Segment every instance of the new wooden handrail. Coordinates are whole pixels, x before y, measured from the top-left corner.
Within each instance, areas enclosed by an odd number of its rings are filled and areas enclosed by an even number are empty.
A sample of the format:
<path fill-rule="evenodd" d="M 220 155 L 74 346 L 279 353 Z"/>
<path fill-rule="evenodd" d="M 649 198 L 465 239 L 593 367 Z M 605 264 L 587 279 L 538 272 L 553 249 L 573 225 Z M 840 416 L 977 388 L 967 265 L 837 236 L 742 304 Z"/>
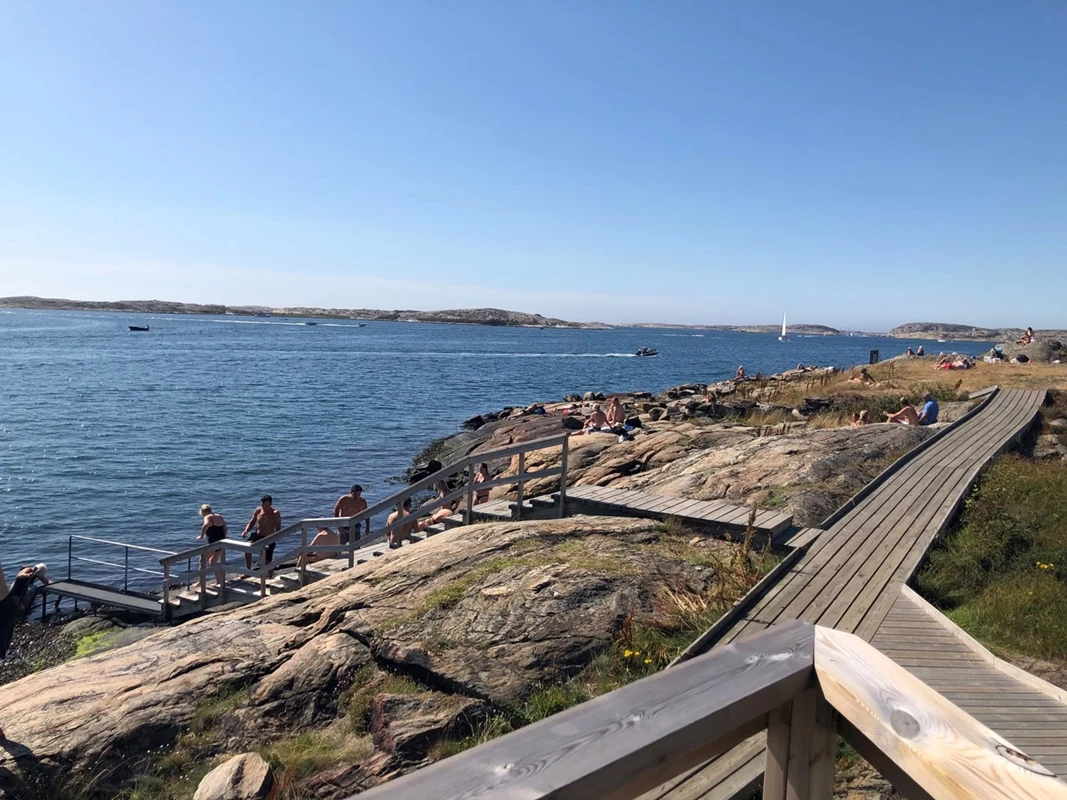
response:
<path fill-rule="evenodd" d="M 587 798 L 630 800 L 723 752 L 762 729 L 768 730 L 763 800 L 831 800 L 838 734 L 848 741 L 910 798 L 961 800 L 976 798 L 1018 798 L 1022 800 L 1067 800 L 1067 784 L 854 635 L 792 621 L 715 650 L 495 740 L 362 793 L 358 800 L 583 800 Z"/>

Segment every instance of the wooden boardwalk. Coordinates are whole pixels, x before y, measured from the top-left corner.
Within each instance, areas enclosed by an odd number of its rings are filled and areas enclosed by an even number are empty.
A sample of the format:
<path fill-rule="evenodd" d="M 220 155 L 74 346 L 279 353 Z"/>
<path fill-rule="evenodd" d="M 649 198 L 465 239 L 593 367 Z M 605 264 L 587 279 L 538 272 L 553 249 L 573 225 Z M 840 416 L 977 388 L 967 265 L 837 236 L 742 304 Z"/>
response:
<path fill-rule="evenodd" d="M 639 491 L 587 485 L 570 487 L 567 491 L 567 503 L 610 514 L 627 513 L 656 518 L 674 517 L 684 522 L 700 526 L 720 527 L 744 532 L 751 512 L 749 507 L 723 500 L 701 501 Z M 754 523 L 755 530 L 776 538 L 791 527 L 793 519 L 791 514 L 770 510 L 759 510 Z"/>
<path fill-rule="evenodd" d="M 976 412 L 898 468 L 809 544 L 806 552 L 785 575 L 707 647 L 720 646 L 789 620 L 797 619 L 853 633 L 897 653 L 917 653 L 905 667 L 937 689 L 969 703 L 971 713 L 992 688 L 999 691 L 983 721 L 1007 739 L 1019 738 L 1018 746 L 1062 776 L 1067 770 L 1067 704 L 1046 694 L 1035 696 L 1031 687 L 977 659 L 969 658 L 948 669 L 936 665 L 942 644 L 950 662 L 961 653 L 958 640 L 929 626 L 926 634 L 915 633 L 917 649 L 901 650 L 908 637 L 900 625 L 926 622 L 898 603 L 904 586 L 913 575 L 935 537 L 944 530 L 988 461 L 1014 443 L 1032 424 L 1046 395 L 1044 391 L 1000 390 Z M 712 800 L 747 795 L 760 780 L 765 763 L 765 734 L 758 734 L 717 759 L 695 768 L 644 796 L 646 800 Z M 1000 710 L 1011 701 L 1036 703 L 1025 712 Z"/>

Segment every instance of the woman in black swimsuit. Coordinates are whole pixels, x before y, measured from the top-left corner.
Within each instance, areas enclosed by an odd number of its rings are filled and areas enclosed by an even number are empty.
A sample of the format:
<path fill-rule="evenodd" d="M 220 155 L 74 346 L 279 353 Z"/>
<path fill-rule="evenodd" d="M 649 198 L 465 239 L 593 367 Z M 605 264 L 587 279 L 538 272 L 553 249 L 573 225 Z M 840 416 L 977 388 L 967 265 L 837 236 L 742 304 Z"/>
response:
<path fill-rule="evenodd" d="M 205 504 L 200 507 L 200 514 L 203 519 L 201 532 L 197 539 L 198 541 L 206 537 L 209 543 L 219 542 L 226 537 L 228 527 L 222 515 L 213 512 L 210 505 Z M 214 550 L 201 558 L 201 570 L 207 565 L 214 565 L 219 562 L 221 550 Z M 224 581 L 222 570 L 216 570 L 216 587 Z"/>

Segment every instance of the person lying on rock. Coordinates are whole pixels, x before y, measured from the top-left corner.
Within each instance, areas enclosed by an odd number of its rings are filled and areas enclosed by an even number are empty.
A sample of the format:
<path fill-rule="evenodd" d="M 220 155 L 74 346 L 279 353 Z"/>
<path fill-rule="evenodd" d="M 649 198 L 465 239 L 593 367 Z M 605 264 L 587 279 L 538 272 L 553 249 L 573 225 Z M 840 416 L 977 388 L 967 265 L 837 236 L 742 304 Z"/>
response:
<path fill-rule="evenodd" d="M 611 398 L 607 415 L 607 421 L 609 425 L 622 425 L 625 421 L 625 414 L 617 395 Z"/>

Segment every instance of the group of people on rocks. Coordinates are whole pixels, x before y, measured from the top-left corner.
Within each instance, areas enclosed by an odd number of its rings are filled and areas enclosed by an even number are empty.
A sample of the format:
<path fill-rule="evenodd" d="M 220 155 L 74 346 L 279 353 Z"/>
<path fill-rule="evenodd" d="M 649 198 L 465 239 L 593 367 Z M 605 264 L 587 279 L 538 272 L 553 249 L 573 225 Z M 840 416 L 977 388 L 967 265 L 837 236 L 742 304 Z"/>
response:
<path fill-rule="evenodd" d="M 932 425 L 938 421 L 940 411 L 938 403 L 929 392 L 924 392 L 921 397 L 922 406 L 920 411 L 910 403 L 906 397 L 900 397 L 901 408 L 895 412 L 884 411 L 885 422 L 919 426 Z M 851 414 L 850 427 L 860 427 L 871 424 L 869 412 L 865 410 L 855 411 Z"/>

